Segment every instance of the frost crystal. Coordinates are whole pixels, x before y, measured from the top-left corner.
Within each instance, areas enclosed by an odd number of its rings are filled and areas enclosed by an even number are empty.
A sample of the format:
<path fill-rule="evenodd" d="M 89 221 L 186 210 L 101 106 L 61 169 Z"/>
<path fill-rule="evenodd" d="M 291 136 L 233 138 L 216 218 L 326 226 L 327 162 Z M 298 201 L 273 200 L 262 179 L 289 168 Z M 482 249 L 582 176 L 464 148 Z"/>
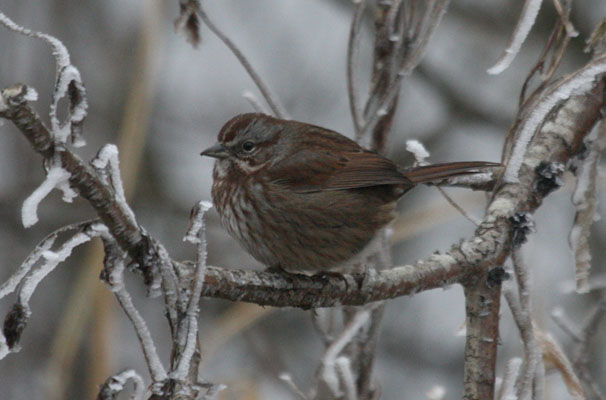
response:
<path fill-rule="evenodd" d="M 59 188 L 64 193 L 63 197 L 64 201 L 70 202 L 77 195 L 69 186 L 68 181 L 71 173 L 60 167 L 53 167 L 49 170 L 45 180 L 24 202 L 22 208 L 22 220 L 24 227 L 28 228 L 34 225 L 38 220 L 37 211 L 39 203 L 55 188 Z"/>
<path fill-rule="evenodd" d="M 406 140 L 406 150 L 414 155 L 415 159 L 418 163 L 424 163 L 425 161 L 430 155 L 422 143 L 417 140 Z"/>

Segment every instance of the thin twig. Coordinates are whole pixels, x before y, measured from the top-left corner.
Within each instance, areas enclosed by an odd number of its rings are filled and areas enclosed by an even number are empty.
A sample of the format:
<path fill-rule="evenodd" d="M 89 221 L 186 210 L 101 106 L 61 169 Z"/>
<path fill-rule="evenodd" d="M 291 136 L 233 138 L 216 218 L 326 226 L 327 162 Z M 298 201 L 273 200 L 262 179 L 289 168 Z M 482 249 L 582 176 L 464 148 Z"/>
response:
<path fill-rule="evenodd" d="M 443 188 L 439 187 L 437 187 L 438 190 L 451 206 L 455 208 L 462 216 L 468 220 L 473 224 L 477 226 L 479 225 L 480 221 L 476 218 L 470 215 L 457 203 L 447 194 Z"/>
<path fill-rule="evenodd" d="M 289 119 L 288 114 L 276 95 L 275 95 L 265 83 L 239 48 L 235 44 L 232 40 L 227 37 L 208 16 L 201 6 L 197 11 L 200 17 L 213 33 L 228 47 L 248 73 L 259 89 L 275 116 L 284 119 Z"/>
<path fill-rule="evenodd" d="M 359 54 L 360 36 L 360 29 L 366 5 L 366 0 L 361 0 L 356 7 L 350 30 L 347 53 L 347 81 L 350 109 L 354 125 L 356 139 L 359 140 L 360 127 L 362 126 L 363 122 L 360 107 L 358 101 L 358 93 L 356 71 L 356 62 Z"/>
<path fill-rule="evenodd" d="M 199 302 L 206 269 L 206 261 L 207 255 L 205 226 L 203 218 L 205 212 L 212 208 L 212 204 L 204 201 L 198 203 L 192 216 L 192 225 L 184 240 L 197 244 L 197 256 L 196 269 L 193 286 L 191 292 L 186 314 L 187 318 L 187 331 L 185 347 L 180 357 L 177 367 L 174 372 L 174 378 L 180 380 L 185 380 L 191 363 L 197 341 L 199 309 Z"/>
<path fill-rule="evenodd" d="M 108 271 L 109 275 L 108 282 L 120 305 L 127 316 L 132 323 L 138 338 L 147 363 L 148 368 L 154 382 L 161 382 L 169 378 L 163 366 L 158 354 L 150 332 L 145 321 L 135 307 L 130 295 L 126 289 L 123 276 L 124 266 L 124 261 L 116 259 L 111 271 Z"/>

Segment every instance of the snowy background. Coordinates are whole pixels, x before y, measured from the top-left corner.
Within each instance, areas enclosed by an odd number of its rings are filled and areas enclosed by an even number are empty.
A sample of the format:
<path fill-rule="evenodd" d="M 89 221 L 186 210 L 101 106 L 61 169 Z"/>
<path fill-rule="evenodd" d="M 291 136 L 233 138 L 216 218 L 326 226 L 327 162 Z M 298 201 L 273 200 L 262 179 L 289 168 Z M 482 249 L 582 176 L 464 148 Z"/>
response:
<path fill-rule="evenodd" d="M 122 153 L 128 152 L 136 178 L 131 203 L 140 223 L 167 247 L 174 259 L 194 259 L 195 249 L 182 241 L 191 207 L 200 199 L 210 199 L 212 160 L 198 156 L 201 150 L 213 144 L 221 125 L 236 114 L 252 110 L 242 95 L 247 90 L 261 97 L 242 67 L 220 41 L 203 26 L 201 45 L 195 50 L 172 28 L 179 9 L 176 1 L 113 0 L 109 1 L 71 0 L 37 2 L 1 0 L 0 10 L 23 26 L 54 35 L 66 44 L 87 88 L 90 111 L 83 130 L 88 145 L 77 152 L 83 159 L 89 160 L 105 142 L 117 143 Z M 550 1 L 544 1 L 537 24 L 511 67 L 498 77 L 485 72 L 499 58 L 521 10 L 521 2 L 510 0 L 453 0 L 420 66 L 403 85 L 389 148 L 389 157 L 404 165 L 414 160 L 405 150 L 405 140 L 419 139 L 431 153 L 430 161 L 499 160 L 503 141 L 516 112 L 520 88 L 549 35 L 556 14 Z M 145 371 L 141 352 L 132 327 L 97 278 L 84 287 L 84 277 L 98 277 L 102 264 L 89 262 L 91 249 L 85 246 L 40 285 L 31 302 L 33 314 L 22 340 L 22 351 L 0 362 L 0 386 L 6 399 L 63 398 L 90 398 L 105 377 L 129 366 Z M 206 12 L 236 42 L 295 119 L 330 128 L 351 136 L 353 130 L 346 93 L 345 58 L 353 2 L 344 0 L 206 0 Z M 210 381 L 228 384 L 220 399 L 287 399 L 295 397 L 277 376 L 287 370 L 302 389 L 310 386 L 322 346 L 306 312 L 294 309 L 269 309 L 214 300 L 202 301 L 201 340 L 205 349 L 203 376 Z M 461 397 L 464 336 L 456 335 L 464 320 L 463 294 L 460 286 L 389 301 L 379 341 L 376 369 L 384 399 L 421 399 L 435 384 L 445 387 L 447 399 Z M 8 277 L 40 240 L 55 228 L 95 216 L 86 202 L 78 198 L 74 204 L 64 204 L 56 191 L 40 205 L 40 222 L 27 230 L 21 224 L 21 203 L 45 179 L 40 158 L 11 124 L 0 120 L 0 281 Z M 573 180 L 567 177 L 565 186 L 549 197 L 536 214 L 537 232 L 525 247 L 526 260 L 533 268 L 535 319 L 570 351 L 571 342 L 550 319 L 551 309 L 559 306 L 578 323 L 596 298 L 562 292 L 574 278 L 573 259 L 566 239 L 575 214 L 570 201 Z M 405 226 L 395 223 L 394 263 L 410 262 L 448 246 L 473 232 L 473 225 L 453 210 L 432 188 L 418 188 L 400 203 Z M 40 93 L 35 108 L 46 117 L 55 74 L 54 60 L 47 45 L 0 28 L 0 87 L 23 81 Z M 606 12 L 605 0 L 587 0 L 574 2 L 572 21 L 581 35 L 572 41 L 560 72 L 569 72 L 586 61 L 583 42 Z M 215 211 L 208 218 L 209 264 L 237 268 L 260 268 L 220 227 Z M 170 342 L 160 300 L 145 298 L 140 278 L 130 276 L 129 285 L 159 344 Z M 523 353 L 509 310 L 503 308 L 498 374 L 509 358 Z M 606 391 L 606 328 L 604 322 L 593 344 L 593 374 Z M 593 226 L 594 276 L 606 275 L 605 222 Z M 470 213 L 481 217 L 484 195 L 451 188 L 450 192 Z M 371 22 L 368 18 L 361 50 L 360 75 L 364 86 L 370 73 Z M 569 398 L 558 374 L 547 376 L 547 399 Z M 0 303 L 2 317 L 10 307 L 11 298 Z M 603 177 L 599 187 L 603 205 L 605 184 Z M 130 142 L 123 135 L 140 131 Z M 168 347 L 160 353 L 167 360 Z"/>

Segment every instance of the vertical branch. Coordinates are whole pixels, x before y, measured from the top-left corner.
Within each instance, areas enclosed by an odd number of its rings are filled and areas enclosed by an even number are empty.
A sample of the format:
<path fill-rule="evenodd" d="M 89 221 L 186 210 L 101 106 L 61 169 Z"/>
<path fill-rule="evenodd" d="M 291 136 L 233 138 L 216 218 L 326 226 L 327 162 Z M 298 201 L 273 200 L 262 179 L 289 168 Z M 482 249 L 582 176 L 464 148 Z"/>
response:
<path fill-rule="evenodd" d="M 466 317 L 466 338 L 464 362 L 464 399 L 469 400 L 494 399 L 495 370 L 499 329 L 499 317 L 501 286 L 501 279 L 502 267 L 497 267 L 472 282 L 467 282 L 464 286 Z"/>
<path fill-rule="evenodd" d="M 359 106 L 358 89 L 356 86 L 356 73 L 355 64 L 359 50 L 360 28 L 364 11 L 366 7 L 366 0 L 362 0 L 357 6 L 351 26 L 348 44 L 347 57 L 347 81 L 349 102 L 356 136 L 359 139 L 360 130 L 363 123 Z"/>
<path fill-rule="evenodd" d="M 391 40 L 390 34 L 394 29 L 388 25 L 391 15 L 390 11 L 392 6 L 391 2 L 379 2 L 377 5 L 375 19 L 375 31 L 374 60 L 371 83 L 372 87 L 372 93 L 365 111 L 365 120 L 368 120 L 369 112 L 372 110 L 371 103 L 379 101 L 392 84 L 398 69 L 395 67 L 397 52 L 397 43 Z M 378 119 L 372 130 L 370 148 L 381 153 L 384 152 L 387 139 L 393 120 L 395 108 L 398 101 L 398 94 L 396 93 L 390 100 L 376 111 Z"/>

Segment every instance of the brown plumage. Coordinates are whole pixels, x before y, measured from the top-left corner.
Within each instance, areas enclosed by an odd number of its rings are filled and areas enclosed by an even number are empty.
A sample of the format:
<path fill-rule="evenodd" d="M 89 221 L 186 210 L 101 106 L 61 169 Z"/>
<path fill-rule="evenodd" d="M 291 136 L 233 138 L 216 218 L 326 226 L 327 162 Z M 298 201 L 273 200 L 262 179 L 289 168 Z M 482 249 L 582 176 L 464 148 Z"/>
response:
<path fill-rule="evenodd" d="M 228 121 L 220 131 L 217 144 L 203 151 L 202 155 L 216 158 L 213 174 L 212 197 L 222 223 L 231 235 L 238 240 L 251 255 L 269 267 L 280 268 L 293 272 L 319 272 L 341 267 L 368 246 L 378 231 L 391 221 L 397 200 L 417 184 L 438 181 L 451 176 L 482 172 L 482 168 L 496 166 L 500 164 L 484 162 L 463 162 L 439 164 L 402 170 L 388 159 L 374 152 L 363 149 L 357 143 L 334 131 L 295 121 L 282 120 L 261 114 L 242 114 Z"/>

